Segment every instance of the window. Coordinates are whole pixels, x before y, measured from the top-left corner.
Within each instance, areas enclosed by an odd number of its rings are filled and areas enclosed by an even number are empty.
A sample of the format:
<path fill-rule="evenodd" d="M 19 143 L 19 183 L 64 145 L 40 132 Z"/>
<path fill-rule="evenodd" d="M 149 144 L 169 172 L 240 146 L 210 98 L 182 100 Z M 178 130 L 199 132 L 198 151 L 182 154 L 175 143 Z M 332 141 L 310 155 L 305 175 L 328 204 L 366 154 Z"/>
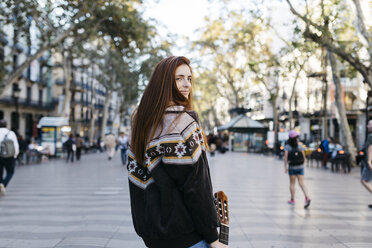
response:
<path fill-rule="evenodd" d="M 11 130 L 13 131 L 17 131 L 19 127 L 19 114 L 16 112 L 12 112 L 11 115 Z"/>
<path fill-rule="evenodd" d="M 27 86 L 27 88 L 26 95 L 27 93 L 26 98 L 26 102 L 28 105 L 31 101 L 31 97 L 32 91 L 31 86 Z"/>
<path fill-rule="evenodd" d="M 43 98 L 43 89 L 39 89 L 39 97 L 38 102 L 39 106 L 42 106 Z"/>
<path fill-rule="evenodd" d="M 13 62 L 12 60 L 13 64 L 13 70 L 14 72 L 17 66 L 18 55 L 17 54 L 13 54 Z"/>
<path fill-rule="evenodd" d="M 4 67 L 4 61 L 5 57 L 4 52 L 4 47 L 2 46 L 0 46 L 0 69 L 1 71 Z"/>

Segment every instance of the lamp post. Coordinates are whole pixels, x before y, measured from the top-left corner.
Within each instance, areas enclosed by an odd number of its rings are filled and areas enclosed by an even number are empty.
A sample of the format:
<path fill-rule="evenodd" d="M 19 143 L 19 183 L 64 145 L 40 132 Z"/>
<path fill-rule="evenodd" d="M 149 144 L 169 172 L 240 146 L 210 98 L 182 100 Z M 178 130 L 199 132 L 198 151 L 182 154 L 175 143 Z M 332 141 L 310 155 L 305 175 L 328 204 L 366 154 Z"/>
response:
<path fill-rule="evenodd" d="M 18 106 L 18 102 L 20 94 L 21 89 L 19 88 L 18 84 L 13 84 L 13 86 L 12 97 L 15 103 L 16 113 L 15 111 L 16 115 L 15 122 L 16 122 L 15 131 L 18 131 L 19 123 L 19 119 Z"/>

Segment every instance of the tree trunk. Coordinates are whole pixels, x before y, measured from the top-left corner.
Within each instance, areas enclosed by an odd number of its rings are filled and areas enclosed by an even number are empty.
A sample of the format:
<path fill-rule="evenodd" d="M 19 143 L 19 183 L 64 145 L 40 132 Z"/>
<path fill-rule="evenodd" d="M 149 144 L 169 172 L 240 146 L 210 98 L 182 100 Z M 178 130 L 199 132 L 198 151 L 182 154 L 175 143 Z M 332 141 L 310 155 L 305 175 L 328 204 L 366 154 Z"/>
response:
<path fill-rule="evenodd" d="M 322 68 L 323 72 L 322 76 L 323 88 L 323 132 L 323 139 L 329 138 L 328 137 L 328 107 L 327 109 L 328 91 L 327 72 L 327 59 L 326 54 L 327 56 L 327 51 L 323 46 L 321 55 L 322 57 Z M 328 31 L 328 27 L 327 25 L 327 29 Z"/>
<path fill-rule="evenodd" d="M 64 51 L 62 48 L 61 50 L 63 61 L 63 68 L 65 83 L 65 95 L 61 112 L 59 114 L 60 117 L 65 117 L 69 119 L 70 119 L 70 112 L 71 92 L 71 80 L 72 60 L 70 60 L 70 52 L 67 52 L 67 56 L 65 56 Z"/>
<path fill-rule="evenodd" d="M 277 102 L 277 94 L 272 94 L 271 99 L 273 108 L 273 112 L 274 128 L 274 149 L 276 153 L 280 151 L 276 150 L 278 149 L 278 147 L 277 145 L 279 141 L 278 136 L 278 114 L 276 100 Z"/>
<path fill-rule="evenodd" d="M 119 116 L 119 123 L 118 130 L 117 130 L 119 134 L 120 130 L 120 122 L 121 124 L 120 115 L 120 104 L 119 104 L 116 102 L 114 114 L 113 119 L 113 124 L 114 124 L 118 116 Z M 111 132 L 113 132 L 114 126 L 112 125 L 110 129 Z"/>
<path fill-rule="evenodd" d="M 307 58 L 300 66 L 300 67 L 296 74 L 294 82 L 292 89 L 290 98 L 289 99 L 289 117 L 290 129 L 294 128 L 293 127 L 293 121 L 292 104 L 293 98 L 295 91 L 295 87 L 297 83 L 300 73 L 302 70 L 307 60 Z"/>
<path fill-rule="evenodd" d="M 112 90 L 105 89 L 107 90 L 107 94 L 105 100 L 104 108 L 103 113 L 101 133 L 100 134 L 101 140 L 105 139 L 104 138 L 107 124 L 108 114 L 109 116 L 109 111 L 108 111 L 111 99 L 112 94 Z"/>
<path fill-rule="evenodd" d="M 91 146 L 94 144 L 95 123 L 96 118 L 95 107 L 95 98 L 96 94 L 94 84 L 95 75 L 94 70 L 95 70 L 94 66 L 92 66 L 91 79 L 91 99 L 90 110 L 91 116 L 89 134 L 89 142 Z"/>
<path fill-rule="evenodd" d="M 339 115 L 339 120 L 341 132 L 343 139 L 344 144 L 343 145 L 347 154 L 349 154 L 349 163 L 354 167 L 356 167 L 356 149 L 352 137 L 346 114 L 345 105 L 342 98 L 342 90 L 336 62 L 334 54 L 328 51 L 327 54 L 331 65 L 332 71 L 333 80 L 335 85 L 335 101 L 336 105 Z"/>

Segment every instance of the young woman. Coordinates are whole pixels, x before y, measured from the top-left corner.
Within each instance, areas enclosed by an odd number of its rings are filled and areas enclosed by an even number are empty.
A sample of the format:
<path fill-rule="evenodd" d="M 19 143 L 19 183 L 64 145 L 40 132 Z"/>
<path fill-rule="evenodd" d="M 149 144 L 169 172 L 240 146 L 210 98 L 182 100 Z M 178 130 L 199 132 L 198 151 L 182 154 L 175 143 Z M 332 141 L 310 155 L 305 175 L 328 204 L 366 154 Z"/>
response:
<path fill-rule="evenodd" d="M 188 58 L 172 56 L 162 60 L 156 67 L 143 94 L 142 98 L 138 107 L 132 118 L 132 137 L 128 157 L 128 171 L 132 218 L 135 230 L 144 241 L 147 247 L 162 248 L 188 248 L 227 247 L 217 241 L 218 237 L 217 231 L 218 221 L 213 196 L 209 168 L 206 155 L 207 147 L 206 141 L 195 112 L 191 110 L 192 72 Z"/>
<path fill-rule="evenodd" d="M 305 155 L 304 150 L 298 143 L 298 139 L 299 133 L 293 130 L 289 132 L 288 144 L 284 148 L 285 153 L 284 154 L 284 163 L 285 173 L 288 173 L 290 178 L 290 189 L 291 199 L 287 202 L 292 205 L 296 202 L 294 201 L 295 187 L 296 178 L 304 194 L 305 198 L 305 203 L 304 207 L 307 208 L 309 207 L 311 200 L 309 197 L 307 188 L 304 182 L 304 171 Z M 288 163 L 288 168 L 287 166 Z"/>

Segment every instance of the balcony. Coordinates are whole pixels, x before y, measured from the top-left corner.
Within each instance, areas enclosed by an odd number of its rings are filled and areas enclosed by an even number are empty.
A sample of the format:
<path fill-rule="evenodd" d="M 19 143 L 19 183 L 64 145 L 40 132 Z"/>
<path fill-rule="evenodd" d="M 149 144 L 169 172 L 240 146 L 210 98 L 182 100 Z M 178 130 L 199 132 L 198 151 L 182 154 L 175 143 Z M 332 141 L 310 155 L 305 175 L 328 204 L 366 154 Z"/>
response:
<path fill-rule="evenodd" d="M 58 103 L 58 99 L 54 98 L 51 102 L 41 102 L 33 100 L 28 100 L 23 98 L 18 100 L 18 105 L 21 107 L 29 107 L 44 110 L 48 111 L 52 111 L 56 106 Z M 14 106 L 15 103 L 13 98 L 9 96 L 6 96 L 0 99 L 0 103 L 11 106 Z"/>

